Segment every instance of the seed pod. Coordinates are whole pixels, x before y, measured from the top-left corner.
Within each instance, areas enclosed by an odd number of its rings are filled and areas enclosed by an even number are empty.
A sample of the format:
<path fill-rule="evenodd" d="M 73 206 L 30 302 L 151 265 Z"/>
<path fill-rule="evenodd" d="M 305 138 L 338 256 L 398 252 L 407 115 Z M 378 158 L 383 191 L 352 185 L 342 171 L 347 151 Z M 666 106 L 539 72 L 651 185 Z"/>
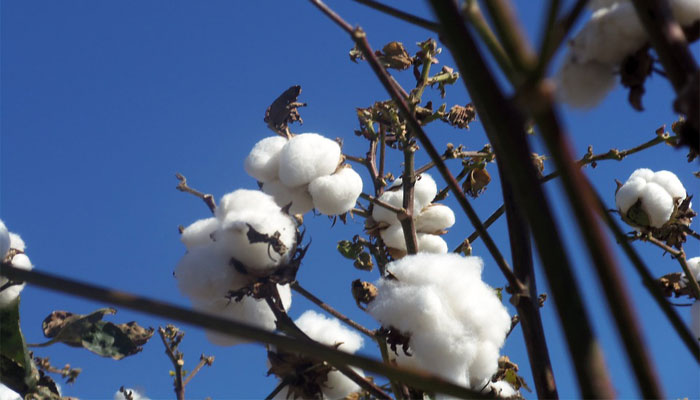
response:
<path fill-rule="evenodd" d="M 471 197 L 475 198 L 479 195 L 485 190 L 487 185 L 490 183 L 491 179 L 490 175 L 485 168 L 476 168 L 471 170 L 468 174 L 466 179 L 462 186 L 465 193 L 469 194 Z"/>

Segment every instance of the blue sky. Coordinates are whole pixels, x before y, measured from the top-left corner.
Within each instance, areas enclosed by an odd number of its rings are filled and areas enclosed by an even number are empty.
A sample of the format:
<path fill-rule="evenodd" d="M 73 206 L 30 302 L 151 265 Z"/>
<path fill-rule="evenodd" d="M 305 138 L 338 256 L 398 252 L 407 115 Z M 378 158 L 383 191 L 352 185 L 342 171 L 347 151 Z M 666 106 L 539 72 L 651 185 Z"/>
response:
<path fill-rule="evenodd" d="M 362 156 L 366 144 L 352 133 L 358 127 L 354 109 L 388 98 L 366 64 L 353 64 L 346 53 L 353 46 L 348 37 L 306 2 L 180 1 L 5 1 L 1 5 L 1 70 L 0 215 L 10 230 L 22 234 L 35 268 L 188 306 L 177 290 L 171 271 L 184 252 L 176 227 L 209 215 L 201 201 L 175 190 L 175 172 L 182 172 L 193 186 L 218 197 L 237 188 L 256 188 L 256 182 L 242 171 L 243 160 L 254 143 L 270 134 L 262 120 L 266 107 L 282 91 L 295 83 L 302 86 L 304 126 L 292 126 L 294 132 L 316 132 L 343 139 L 346 153 Z M 579 155 L 591 144 L 597 154 L 612 148 L 627 149 L 652 138 L 655 129 L 676 119 L 671 109 L 672 91 L 665 80 L 655 75 L 648 83 L 643 114 L 629 108 L 624 90 L 616 89 L 598 108 L 588 111 L 561 110 Z M 84 370 L 74 385 L 63 385 L 65 394 L 86 399 L 110 398 L 120 386 L 141 387 L 150 398 L 172 398 L 170 365 L 158 340 L 151 341 L 140 354 L 118 362 L 59 344 L 36 352 L 60 366 L 69 363 Z M 182 346 L 190 369 L 203 353 L 217 356 L 213 366 L 202 371 L 187 388 L 188 398 L 262 398 L 274 388 L 276 379 L 265 375 L 267 368 L 263 348 L 255 344 L 224 348 L 208 344 L 199 328 L 183 327 L 187 333 Z M 377 324 L 355 306 L 349 291 L 353 279 L 375 280 L 378 274 L 359 271 L 335 252 L 336 242 L 362 232 L 362 219 L 333 227 L 325 216 L 306 218 L 307 237 L 313 241 L 298 278 L 302 285 L 368 328 Z M 649 348 L 668 397 L 699 397 L 698 368 L 640 284 L 639 278 L 619 255 Z M 624 399 L 639 396 L 587 256 L 555 181 L 547 184 L 597 332 L 600 336 L 617 393 Z M 616 178 L 624 181 L 637 167 L 675 171 L 691 194 L 697 193 L 697 182 L 691 173 L 698 165 L 686 163 L 685 153 L 662 145 L 619 162 L 607 161 L 585 172 L 612 208 Z M 394 39 L 405 43 L 410 52 L 416 52 L 416 43 L 434 35 L 349 1 L 328 2 L 349 22 L 364 27 L 375 49 Z M 42 342 L 41 320 L 56 308 L 83 314 L 106 305 L 29 287 L 22 294 L 22 327 L 29 342 Z M 578 398 L 578 390 L 552 304 L 547 302 L 542 312 L 560 394 L 565 398 Z M 439 149 L 450 141 L 478 151 L 487 141 L 478 120 L 468 132 L 437 123 L 427 131 Z M 649 245 L 636 246 L 657 276 L 678 270 L 678 264 Z M 494 180 L 484 195 L 472 202 L 480 216 L 485 219 L 501 202 L 495 165 L 490 168 Z M 520 329 L 516 329 L 503 350 L 532 383 Z M 537 37 L 544 2 L 517 1 L 529 37 Z M 504 280 L 480 241 L 474 244 L 474 253 L 485 259 L 484 279 L 494 287 L 504 286 Z M 168 321 L 121 309 L 112 320 L 158 326 Z M 465 216 L 461 216 L 446 238 L 452 248 L 473 231 Z M 470 101 L 461 82 L 448 90 L 448 106 Z M 490 228 L 505 255 L 509 254 L 504 220 Z M 290 313 L 294 318 L 314 305 L 295 295 Z M 422 15 L 431 15 L 423 2 L 410 1 L 400 6 Z M 410 71 L 395 74 L 405 87 L 411 87 L 412 75 Z M 697 241 L 687 245 L 688 256 L 700 256 Z M 399 158 L 391 158 L 387 167 L 398 175 Z M 378 352 L 367 341 L 363 353 L 378 356 Z M 440 102 L 439 94 L 431 90 L 425 98 Z M 539 291 L 548 292 L 540 273 Z M 446 53 L 439 61 L 454 66 Z M 532 145 L 544 152 L 537 136 Z M 689 308 L 677 309 L 687 320 Z M 427 160 L 420 154 L 418 166 Z"/>

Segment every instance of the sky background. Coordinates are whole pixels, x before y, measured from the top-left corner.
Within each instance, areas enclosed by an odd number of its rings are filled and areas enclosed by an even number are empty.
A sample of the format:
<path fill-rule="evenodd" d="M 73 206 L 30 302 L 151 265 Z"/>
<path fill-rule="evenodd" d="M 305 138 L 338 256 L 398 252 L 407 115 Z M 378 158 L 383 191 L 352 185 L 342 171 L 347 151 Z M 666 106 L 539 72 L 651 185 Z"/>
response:
<path fill-rule="evenodd" d="M 218 198 L 238 188 L 256 188 L 256 183 L 242 168 L 244 158 L 257 141 L 272 134 L 263 123 L 264 111 L 274 98 L 291 85 L 302 85 L 303 125 L 291 126 L 294 133 L 311 132 L 344 139 L 344 151 L 358 157 L 366 153 L 366 143 L 352 133 L 358 126 L 355 109 L 388 98 L 366 63 L 350 63 L 347 51 L 353 46 L 348 36 L 305 1 L 34 1 L 5 0 L 1 1 L 1 67 L 0 216 L 10 230 L 21 234 L 28 246 L 27 253 L 38 269 L 187 306 L 189 301 L 179 294 L 171 271 L 184 252 L 176 227 L 210 215 L 202 201 L 176 190 L 175 172 L 182 172 L 193 186 Z M 676 119 L 670 107 L 673 95 L 667 80 L 655 75 L 649 80 L 642 113 L 630 109 L 624 90 L 617 88 L 595 110 L 561 110 L 579 156 L 591 145 L 596 153 L 633 147 L 653 138 L 655 129 Z M 63 394 L 88 399 L 110 398 L 120 386 L 141 388 L 152 399 L 173 398 L 170 364 L 158 339 L 154 337 L 141 353 L 118 362 L 60 344 L 36 351 L 59 367 L 67 363 L 84 370 L 74 385 L 63 384 Z M 240 399 L 263 398 L 276 386 L 276 378 L 268 376 L 264 348 L 254 344 L 225 348 L 208 344 L 201 329 L 183 325 L 187 333 L 182 345 L 188 370 L 196 364 L 201 353 L 217 356 L 212 367 L 204 369 L 187 387 L 187 398 Z M 307 216 L 305 225 L 312 244 L 297 278 L 305 288 L 367 327 L 376 328 L 377 324 L 354 305 L 349 283 L 356 278 L 374 282 L 378 273 L 358 271 L 335 251 L 336 242 L 362 232 L 362 218 L 333 226 L 325 216 Z M 644 330 L 645 338 L 668 398 L 700 397 L 699 369 L 642 286 L 637 275 L 620 254 L 623 271 Z M 556 182 L 547 184 L 596 331 L 602 343 L 617 394 L 623 399 L 639 396 L 587 256 Z M 637 167 L 674 170 L 691 194 L 697 193 L 696 163 L 687 164 L 684 151 L 662 145 L 619 162 L 607 161 L 585 171 L 610 207 L 614 207 L 614 179 L 625 180 Z M 349 23 L 363 26 L 374 49 L 394 40 L 402 41 L 411 53 L 432 34 L 349 1 L 328 1 Z M 85 314 L 106 305 L 31 287 L 22 292 L 21 312 L 24 335 L 29 343 L 42 342 L 41 322 L 53 309 Z M 559 392 L 564 399 L 580 396 L 552 302 L 546 301 L 542 313 Z M 439 149 L 451 141 L 479 151 L 487 141 L 478 120 L 465 132 L 437 122 L 426 130 Z M 537 38 L 546 1 L 515 1 L 529 38 Z M 494 163 L 489 169 L 494 180 L 482 196 L 471 202 L 483 220 L 501 204 L 497 170 Z M 522 375 L 533 386 L 520 328 L 516 328 L 501 352 L 520 365 Z M 680 270 L 677 263 L 648 244 L 636 246 L 656 276 Z M 472 247 L 485 261 L 484 280 L 496 288 L 506 283 L 480 240 Z M 122 309 L 109 320 L 157 327 L 170 321 Z M 445 238 L 452 249 L 474 230 L 464 216 L 458 214 L 457 223 Z M 506 256 L 510 256 L 504 218 L 489 229 Z M 447 106 L 470 102 L 461 80 L 448 90 Z M 422 1 L 397 2 L 402 8 L 430 18 L 430 12 Z M 314 306 L 295 294 L 290 314 L 294 318 Z M 410 70 L 394 74 L 409 89 L 415 83 Z M 686 246 L 689 258 L 700 254 L 696 240 Z M 399 175 L 399 159 L 393 156 L 386 167 Z M 362 353 L 379 357 L 375 347 L 367 340 Z M 539 292 L 549 292 L 539 269 Z M 438 58 L 443 64 L 455 66 L 446 52 Z M 440 102 L 437 91 L 428 91 L 425 98 Z M 532 137 L 533 146 L 543 152 L 539 137 Z M 689 307 L 677 309 L 688 321 Z M 424 154 L 418 155 L 417 166 L 428 161 Z M 365 169 L 357 168 L 369 186 Z M 445 203 L 457 209 L 451 196 Z M 457 173 L 459 162 L 449 164 Z"/>

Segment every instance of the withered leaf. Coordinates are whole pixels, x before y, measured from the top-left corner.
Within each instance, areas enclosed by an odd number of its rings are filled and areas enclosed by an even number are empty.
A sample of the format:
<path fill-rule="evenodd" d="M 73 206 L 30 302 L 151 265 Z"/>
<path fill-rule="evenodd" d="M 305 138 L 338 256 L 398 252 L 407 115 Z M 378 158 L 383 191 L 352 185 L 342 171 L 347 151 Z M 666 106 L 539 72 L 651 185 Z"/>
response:
<path fill-rule="evenodd" d="M 403 70 L 407 69 L 413 64 L 413 60 L 408 53 L 402 43 L 394 41 L 385 45 L 381 51 L 377 51 L 376 54 L 385 67 L 390 69 Z"/>
<path fill-rule="evenodd" d="M 297 99 L 301 92 L 301 86 L 296 85 L 289 88 L 273 101 L 273 103 L 266 109 L 264 120 L 268 125 L 269 128 L 276 132 L 281 133 L 285 132 L 289 124 L 296 122 L 304 123 L 297 108 L 306 106 L 306 103 L 297 102 Z"/>
<path fill-rule="evenodd" d="M 94 353 L 104 357 L 109 357 L 118 360 L 141 351 L 143 346 L 152 336 L 154 332 L 153 328 L 143 328 L 134 321 L 122 324 L 117 324 L 101 320 L 106 314 L 115 314 L 116 310 L 112 308 L 103 308 L 87 315 L 75 314 L 65 311 L 55 311 L 45 318 L 42 324 L 44 335 L 52 340 L 36 346 L 46 346 L 59 341 L 73 347 L 82 347 Z"/>
<path fill-rule="evenodd" d="M 465 129 L 469 129 L 469 124 L 475 120 L 476 116 L 476 111 L 473 105 L 470 103 L 464 106 L 455 105 L 451 108 L 447 116 L 447 122 L 454 127 Z"/>

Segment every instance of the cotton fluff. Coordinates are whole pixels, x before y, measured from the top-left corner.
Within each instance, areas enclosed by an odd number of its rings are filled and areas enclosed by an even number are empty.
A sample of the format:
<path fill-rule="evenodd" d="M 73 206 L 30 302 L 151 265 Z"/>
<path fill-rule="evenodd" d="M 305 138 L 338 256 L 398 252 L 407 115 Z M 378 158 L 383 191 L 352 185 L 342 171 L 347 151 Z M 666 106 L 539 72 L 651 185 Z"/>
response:
<path fill-rule="evenodd" d="M 558 74 L 560 95 L 564 101 L 575 107 L 585 108 L 595 106 L 614 85 L 614 74 L 624 59 L 638 50 L 649 40 L 631 2 L 627 0 L 616 1 L 606 0 L 598 0 L 590 3 L 594 11 L 591 18 L 582 29 L 569 43 L 569 51 Z M 685 27 L 700 19 L 700 8 L 695 0 L 671 0 L 670 5 L 675 18 Z"/>
<path fill-rule="evenodd" d="M 14 303 L 25 286 L 25 283 L 22 283 L 9 286 L 0 292 L 0 308 L 6 307 Z M 11 260 L 11 265 L 16 268 L 27 270 L 33 269 L 33 266 L 28 256 L 23 253 L 16 253 Z M 9 249 L 14 249 L 23 252 L 26 246 L 24 242 L 20 236 L 14 233 L 8 232 L 6 227 L 4 231 L 8 233 L 9 243 Z M 9 282 L 7 278 L 0 276 L 0 287 Z M 7 250 L 3 256 L 3 260 L 7 254 Z M 0 236 L 2 233 L 0 229 Z"/>
<path fill-rule="evenodd" d="M 4 224 L 2 220 L 0 220 L 0 260 L 4 259 L 5 255 L 6 255 L 10 248 L 10 236 L 9 232 Z"/>
<path fill-rule="evenodd" d="M 332 175 L 322 176 L 315 179 L 309 184 L 308 190 L 313 200 L 314 207 L 320 212 L 327 215 L 337 215 L 345 213 L 353 208 L 363 188 L 363 183 L 361 178 L 358 173 L 351 168 L 342 168 Z"/>
<path fill-rule="evenodd" d="M 219 227 L 219 220 L 214 217 L 203 219 L 196 221 L 184 229 L 181 234 L 180 239 L 187 249 L 207 244 L 212 241 L 211 236 Z"/>
<path fill-rule="evenodd" d="M 131 388 L 124 388 L 124 390 L 131 393 L 131 398 L 134 400 L 148 400 L 150 399 L 141 392 L 135 389 Z M 116 391 L 113 397 L 114 400 L 126 400 L 126 396 L 120 391 Z"/>
<path fill-rule="evenodd" d="M 279 177 L 283 184 L 289 187 L 296 187 L 307 184 L 318 177 L 332 174 L 336 169 L 340 161 L 341 153 L 340 145 L 334 141 L 314 133 L 306 133 L 293 136 L 281 150 L 279 162 Z"/>
<path fill-rule="evenodd" d="M 488 386 L 482 391 L 487 393 L 493 390 L 499 398 L 509 398 L 514 397 L 518 395 L 518 392 L 506 381 L 503 380 L 495 382 L 489 382 Z"/>
<path fill-rule="evenodd" d="M 22 396 L 21 396 L 16 392 L 4 384 L 0 382 L 0 400 L 22 400 Z"/>
<path fill-rule="evenodd" d="M 279 158 L 281 150 L 287 143 L 287 139 L 280 136 L 274 136 L 265 138 L 256 143 L 244 162 L 244 168 L 246 172 L 260 182 L 268 182 L 278 179 L 279 163 Z"/>
<path fill-rule="evenodd" d="M 340 321 L 334 318 L 328 318 L 311 310 L 307 310 L 294 322 L 300 329 L 312 339 L 322 344 L 333 347 L 337 345 L 337 349 L 343 351 L 353 354 L 363 346 L 363 339 L 359 334 L 343 326 Z M 322 386 L 323 399 L 343 399 L 349 394 L 360 390 L 359 386 L 340 372 L 335 370 L 328 373 L 327 379 Z M 288 390 L 285 388 L 275 399 L 287 399 Z M 356 372 L 362 376 L 364 376 L 363 372 L 356 368 L 352 368 Z"/>
<path fill-rule="evenodd" d="M 315 207 L 311 196 L 308 191 L 306 186 L 303 186 L 295 188 L 289 188 L 277 180 L 266 182 L 262 186 L 262 191 L 274 197 L 275 202 L 281 207 L 285 207 L 291 204 L 288 212 L 293 215 L 300 214 L 304 214 L 310 211 Z"/>
<path fill-rule="evenodd" d="M 696 279 L 696 280 L 700 282 L 700 257 L 694 257 L 687 260 L 687 265 L 691 273 Z M 685 277 L 685 274 L 682 275 Z"/>
<path fill-rule="evenodd" d="M 455 221 L 455 214 L 449 207 L 441 204 L 431 204 L 424 208 L 417 217 L 415 222 L 416 230 L 420 232 L 438 232 L 454 225 Z"/>
<path fill-rule="evenodd" d="M 624 185 L 620 187 L 615 196 L 616 206 L 627 222 L 642 227 L 650 226 L 657 228 L 663 226 L 671 217 L 675 208 L 686 196 L 686 191 L 679 179 L 672 172 L 662 171 L 654 172 L 646 168 L 642 168 L 635 171 Z M 643 216 L 633 215 L 637 210 L 630 214 L 631 208 L 640 201 L 640 208 L 648 219 Z"/>
<path fill-rule="evenodd" d="M 491 377 L 498 367 L 498 352 L 510 327 L 510 316 L 496 295 L 494 290 L 481 280 L 483 261 L 477 257 L 465 257 L 455 254 L 420 254 L 408 256 L 388 264 L 387 269 L 396 279 L 380 279 L 376 284 L 378 291 L 377 297 L 368 305 L 368 312 L 385 327 L 392 327 L 410 336 L 411 357 L 397 357 L 399 364 L 417 365 L 455 383 L 473 387 Z"/>
<path fill-rule="evenodd" d="M 428 234 L 420 232 L 417 232 L 416 238 L 417 242 L 417 252 L 438 253 L 447 253 L 448 249 L 446 242 L 439 235 Z M 380 231 L 380 235 L 386 246 L 399 250 L 406 251 L 407 249 L 405 237 L 402 226 L 399 224 L 394 224 Z"/>
<path fill-rule="evenodd" d="M 425 173 L 418 177 L 414 186 L 414 214 L 418 215 L 422 209 L 430 204 L 437 194 L 437 186 L 433 178 L 429 174 Z M 403 208 L 403 198 L 402 179 L 399 178 L 391 185 L 390 190 L 385 191 L 378 199 L 393 206 L 399 208 Z M 372 215 L 374 220 L 380 222 L 394 223 L 398 221 L 396 213 L 381 206 L 375 204 Z"/>
<path fill-rule="evenodd" d="M 239 301 L 222 298 L 206 301 L 193 301 L 193 307 L 197 310 L 211 314 L 215 316 L 240 322 L 244 322 L 269 331 L 274 331 L 276 327 L 275 323 L 276 319 L 265 300 L 260 300 L 245 296 Z M 205 330 L 206 337 L 211 343 L 221 346 L 231 346 L 243 343 L 247 343 L 248 341 L 232 335 L 228 335 L 214 330 Z M 290 308 L 292 299 L 289 285 L 276 285 L 285 310 Z"/>

